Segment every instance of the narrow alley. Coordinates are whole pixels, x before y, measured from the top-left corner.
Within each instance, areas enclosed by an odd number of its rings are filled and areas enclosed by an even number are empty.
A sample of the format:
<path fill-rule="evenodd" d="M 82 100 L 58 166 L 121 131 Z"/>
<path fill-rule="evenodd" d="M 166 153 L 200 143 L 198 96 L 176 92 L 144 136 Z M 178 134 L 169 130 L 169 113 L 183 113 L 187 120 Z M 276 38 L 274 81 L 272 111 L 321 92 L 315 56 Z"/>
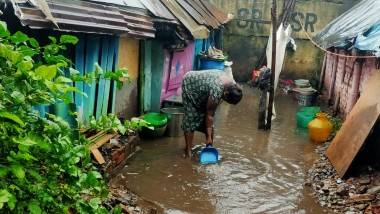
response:
<path fill-rule="evenodd" d="M 307 172 L 315 159 L 314 149 L 316 145 L 308 141 L 307 130 L 297 130 L 294 116 L 297 109 L 297 104 L 290 95 L 280 95 L 276 100 L 278 108 L 278 119 L 274 121 L 272 132 L 258 131 L 257 126 L 258 91 L 245 86 L 243 101 L 235 107 L 228 105 L 222 105 L 216 115 L 216 136 L 215 143 L 222 156 L 220 165 L 201 166 L 194 160 L 183 159 L 181 151 L 184 146 L 183 137 L 177 138 L 163 138 L 151 141 L 143 139 L 141 144 L 142 150 L 125 168 L 123 172 L 124 180 L 119 176 L 114 182 L 125 185 L 133 191 L 149 200 L 156 202 L 175 213 L 181 213 L 175 210 L 196 213 L 323 213 L 322 209 L 313 199 L 309 192 L 303 188 Z M 203 143 L 204 135 L 197 135 L 194 142 Z"/>

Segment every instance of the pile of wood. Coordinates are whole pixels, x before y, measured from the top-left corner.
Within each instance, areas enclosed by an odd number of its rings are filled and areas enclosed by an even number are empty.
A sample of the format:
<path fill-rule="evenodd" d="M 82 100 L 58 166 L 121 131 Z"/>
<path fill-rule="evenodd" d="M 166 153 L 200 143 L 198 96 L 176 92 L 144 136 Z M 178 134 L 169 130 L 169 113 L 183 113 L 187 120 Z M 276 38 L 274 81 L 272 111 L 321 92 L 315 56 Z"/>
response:
<path fill-rule="evenodd" d="M 107 133 L 102 131 L 98 132 L 93 132 L 85 131 L 84 133 L 87 139 L 91 142 L 89 148 L 92 154 L 94 161 L 98 165 L 102 172 L 111 173 L 116 170 L 123 167 L 126 163 L 127 159 L 135 153 L 139 139 L 138 135 L 122 136 L 116 133 Z"/>

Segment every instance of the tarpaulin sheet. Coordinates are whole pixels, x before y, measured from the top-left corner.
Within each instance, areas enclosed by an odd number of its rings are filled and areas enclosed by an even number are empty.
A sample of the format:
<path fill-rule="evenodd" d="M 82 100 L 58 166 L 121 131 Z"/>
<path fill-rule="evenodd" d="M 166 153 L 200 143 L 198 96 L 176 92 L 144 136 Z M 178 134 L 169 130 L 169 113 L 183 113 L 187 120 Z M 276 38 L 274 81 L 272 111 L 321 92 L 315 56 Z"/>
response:
<path fill-rule="evenodd" d="M 367 51 L 372 51 L 378 57 L 380 57 L 380 24 L 379 24 L 372 26 L 368 31 L 358 36 L 356 39 L 354 47 L 360 50 Z"/>
<path fill-rule="evenodd" d="M 287 28 L 284 28 L 283 24 L 281 24 L 277 31 L 276 46 L 276 56 L 275 79 L 274 90 L 276 91 L 279 80 L 279 77 L 282 70 L 284 61 L 287 44 L 292 40 L 291 36 L 292 30 L 290 25 L 287 26 Z M 269 39 L 268 38 L 268 43 L 266 52 L 267 60 L 267 67 L 271 69 L 272 61 L 272 30 L 273 28 L 271 26 L 271 31 Z M 276 115 L 276 112 L 273 103 L 273 115 L 272 119 L 275 119 Z M 269 103 L 267 103 L 268 107 Z M 269 99 L 266 100 L 269 101 Z"/>
<path fill-rule="evenodd" d="M 356 37 L 366 31 L 373 26 L 380 23 L 380 18 L 379 14 L 380 8 L 380 0 L 363 0 L 357 4 L 351 9 L 346 12 L 334 20 L 317 34 L 315 37 L 315 41 L 323 47 L 325 48 L 334 47 L 343 47 L 347 45 L 350 40 Z"/>

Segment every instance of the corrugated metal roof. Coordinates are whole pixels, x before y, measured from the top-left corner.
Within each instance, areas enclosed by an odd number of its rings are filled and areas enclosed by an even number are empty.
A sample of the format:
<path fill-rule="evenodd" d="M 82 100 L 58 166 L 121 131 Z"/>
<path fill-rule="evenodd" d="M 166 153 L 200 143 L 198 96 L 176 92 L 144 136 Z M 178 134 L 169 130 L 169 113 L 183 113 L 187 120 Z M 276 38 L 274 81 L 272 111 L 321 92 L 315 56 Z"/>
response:
<path fill-rule="evenodd" d="M 204 39 L 209 37 L 209 30 L 204 26 L 199 24 L 190 16 L 188 12 L 181 7 L 176 1 L 172 0 L 161 0 L 161 1 L 171 12 L 190 32 L 194 38 L 199 39 Z"/>
<path fill-rule="evenodd" d="M 197 11 L 185 0 L 175 0 L 179 3 L 178 4 L 182 6 L 184 10 L 186 10 L 191 17 L 199 24 L 204 25 L 209 25 L 199 12 Z"/>
<path fill-rule="evenodd" d="M 53 1 L 48 1 L 48 4 L 53 17 L 59 26 L 59 30 L 51 21 L 46 20 L 45 16 L 40 9 L 33 6 L 26 1 L 20 0 L 16 2 L 16 14 L 20 19 L 22 24 L 34 29 L 48 28 L 62 31 L 81 32 L 112 34 L 125 34 L 129 31 L 127 23 L 125 21 L 123 16 L 117 8 L 103 5 L 80 1 L 69 1 L 65 0 Z"/>
<path fill-rule="evenodd" d="M 123 16 L 128 25 L 129 30 L 129 34 L 135 37 L 144 38 L 155 38 L 155 30 L 152 18 L 148 15 L 148 11 L 146 7 L 138 0 L 87 0 L 93 2 L 100 2 L 104 4 L 111 5 L 115 5 Z"/>
<path fill-rule="evenodd" d="M 129 35 L 131 35 L 135 37 L 148 38 L 154 38 L 156 29 L 155 30 L 153 22 L 150 16 L 148 15 L 146 10 L 138 10 L 130 8 L 120 8 L 119 10 L 128 24 L 129 31 Z"/>
<path fill-rule="evenodd" d="M 126 6 L 138 8 L 142 9 L 146 9 L 142 3 L 141 4 L 140 0 L 88 0 L 94 2 L 99 2 L 108 4 L 112 4 L 122 6 Z"/>
<path fill-rule="evenodd" d="M 218 8 L 213 4 L 207 1 L 203 0 L 199 1 L 204 5 L 211 14 L 216 18 L 219 23 L 225 24 L 230 21 L 228 14 L 227 14 Z"/>
<path fill-rule="evenodd" d="M 204 6 L 199 0 L 187 0 L 188 3 L 191 4 L 192 7 L 201 14 L 203 18 L 207 21 L 208 25 L 214 28 L 217 28 L 222 24 L 217 21 L 217 20 Z"/>
<path fill-rule="evenodd" d="M 127 34 L 141 38 L 153 38 L 155 35 L 155 30 L 152 20 L 147 14 L 147 10 L 142 8 L 137 8 L 113 6 L 114 5 L 123 3 L 122 0 L 95 0 L 109 4 L 107 5 L 97 3 L 93 0 L 90 2 L 86 1 L 68 0 L 52 0 L 48 1 L 48 4 L 53 17 L 58 23 L 59 29 L 52 24 L 45 16 L 40 9 L 30 4 L 25 0 L 18 0 L 16 3 L 16 14 L 20 19 L 22 24 L 28 26 L 33 29 L 47 28 L 54 29 L 61 31 L 82 32 L 104 34 Z"/>
<path fill-rule="evenodd" d="M 175 23 L 179 24 L 179 23 L 175 17 L 173 15 L 160 1 L 161 0 L 140 0 L 143 5 L 157 18 L 156 21 L 162 21 L 166 22 Z"/>

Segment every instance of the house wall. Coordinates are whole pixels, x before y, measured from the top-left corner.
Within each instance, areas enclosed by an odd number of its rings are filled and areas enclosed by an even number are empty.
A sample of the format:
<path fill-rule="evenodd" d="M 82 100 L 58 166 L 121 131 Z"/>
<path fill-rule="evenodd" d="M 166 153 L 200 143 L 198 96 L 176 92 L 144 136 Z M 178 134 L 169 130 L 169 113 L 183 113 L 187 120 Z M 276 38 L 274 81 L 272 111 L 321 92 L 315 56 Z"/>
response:
<path fill-rule="evenodd" d="M 234 18 L 226 27 L 224 34 L 224 49 L 227 53 L 230 59 L 234 61 L 233 69 L 235 78 L 240 81 L 247 81 L 250 77 L 252 69 L 259 65 L 262 62 L 270 30 L 270 23 L 271 17 L 270 13 L 272 0 L 208 0 L 218 6 L 226 12 L 234 14 Z M 291 23 L 293 31 L 293 38 L 296 38 L 297 48 L 297 52 L 288 51 L 285 59 L 283 75 L 290 77 L 310 78 L 315 77 L 315 73 L 320 71 L 321 64 L 324 55 L 308 41 L 306 36 L 302 29 L 299 19 L 300 19 L 308 34 L 312 36 L 319 32 L 325 26 L 335 18 L 358 2 L 360 0 L 297 0 L 295 9 L 291 19 Z M 284 1 L 278 0 L 279 12 Z"/>
<path fill-rule="evenodd" d="M 116 92 L 116 112 L 119 117 L 124 118 L 129 118 L 138 115 L 138 90 L 139 68 L 139 55 L 140 53 L 139 40 L 132 38 L 125 37 L 121 37 L 119 43 L 119 68 L 127 68 L 130 76 L 130 82 L 125 82 L 123 88 Z"/>
<path fill-rule="evenodd" d="M 194 62 L 194 53 L 195 49 L 194 42 L 190 42 L 184 50 L 180 50 L 172 52 L 165 51 L 164 72 L 163 79 L 161 96 L 161 100 L 168 98 L 174 95 L 180 95 L 183 76 L 189 71 L 193 70 Z"/>
<path fill-rule="evenodd" d="M 165 53 L 162 42 L 155 40 L 153 41 L 152 42 L 152 66 L 151 70 L 152 74 L 151 81 L 151 108 L 150 110 L 154 112 L 160 112 L 161 102 L 161 93 L 163 81 L 164 65 Z"/>
<path fill-rule="evenodd" d="M 325 75 L 323 80 L 324 86 L 324 94 L 329 101 L 330 105 L 336 108 L 337 113 L 344 117 L 348 115 L 354 106 L 364 89 L 364 88 L 370 77 L 377 69 L 377 61 L 375 58 L 361 59 L 341 57 L 335 56 L 331 54 L 326 54 L 326 60 Z M 340 50 L 341 51 L 335 50 L 335 52 L 344 55 L 353 55 L 352 53 Z"/>

